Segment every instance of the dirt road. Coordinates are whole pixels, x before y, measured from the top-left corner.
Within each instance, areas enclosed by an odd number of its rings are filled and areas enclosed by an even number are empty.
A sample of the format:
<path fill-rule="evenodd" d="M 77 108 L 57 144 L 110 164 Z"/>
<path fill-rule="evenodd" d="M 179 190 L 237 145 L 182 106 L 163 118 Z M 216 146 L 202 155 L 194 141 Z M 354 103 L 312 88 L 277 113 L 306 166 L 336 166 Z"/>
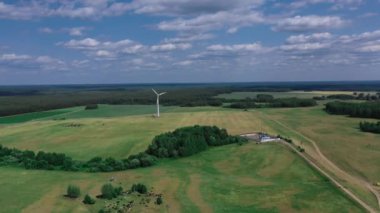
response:
<path fill-rule="evenodd" d="M 261 113 L 265 118 L 270 120 L 276 123 L 282 127 L 298 135 L 307 140 L 311 144 L 313 149 L 308 149 L 306 155 L 302 154 L 301 156 L 315 167 L 319 167 L 317 169 L 330 178 L 334 183 L 336 185 L 349 195 L 353 199 L 363 206 L 367 211 L 372 212 L 379 212 L 370 206 L 365 202 L 356 196 L 352 191 L 348 189 L 343 187 L 336 179 L 332 179 L 331 175 L 328 175 L 322 168 L 322 167 L 338 178 L 339 180 L 347 182 L 354 186 L 370 191 L 376 198 L 380 208 L 380 194 L 372 185 L 372 184 L 361 178 L 349 174 L 341 169 L 335 164 L 326 157 L 320 150 L 316 142 L 313 140 L 295 130 L 290 128 L 282 123 L 276 120 L 270 118 L 263 113 Z M 293 149 L 295 148 L 291 146 Z"/>

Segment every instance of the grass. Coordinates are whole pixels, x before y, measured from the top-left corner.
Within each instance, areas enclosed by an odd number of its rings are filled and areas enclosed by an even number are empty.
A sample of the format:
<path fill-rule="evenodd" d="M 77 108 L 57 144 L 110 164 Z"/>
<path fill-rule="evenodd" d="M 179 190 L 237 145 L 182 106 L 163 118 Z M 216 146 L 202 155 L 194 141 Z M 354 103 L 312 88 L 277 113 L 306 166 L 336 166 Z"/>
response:
<path fill-rule="evenodd" d="M 311 138 L 318 146 L 323 154 L 340 168 L 351 175 L 359 177 L 371 183 L 380 181 L 380 163 L 379 159 L 380 153 L 380 135 L 361 132 L 358 128 L 359 121 L 372 119 L 349 118 L 351 117 L 330 115 L 322 110 L 322 106 L 312 108 L 294 109 L 260 109 L 265 115 L 265 123 L 280 134 L 295 139 L 299 142 L 303 142 L 306 147 L 306 151 L 312 149 L 308 143 Z M 365 190 L 354 185 L 343 183 L 354 191 L 375 208 L 377 208 L 377 202 L 372 194 Z M 273 121 L 278 121 L 286 125 L 285 129 L 284 127 Z"/>
<path fill-rule="evenodd" d="M 163 193 L 164 205 L 157 206 L 151 202 L 148 207 L 137 205 L 132 212 L 202 212 L 210 210 L 217 212 L 342 212 L 363 212 L 359 208 L 326 181 L 292 152 L 278 144 L 256 145 L 252 143 L 241 146 L 231 145 L 223 147 L 214 148 L 194 156 L 178 160 L 167 160 L 154 167 L 115 173 L 78 173 L 47 171 L 34 171 L 2 167 L 0 171 L 3 175 L 0 178 L 1 191 L 0 196 L 0 204 L 4 212 L 18 212 L 22 210 L 29 212 L 95 212 L 105 204 L 104 200 L 98 200 L 94 206 L 87 206 L 81 203 L 84 195 L 88 193 L 94 197 L 100 193 L 101 186 L 111 177 L 115 178 L 114 184 L 128 188 L 134 183 L 141 182 L 146 184 L 158 193 Z M 70 182 L 80 186 L 83 195 L 80 199 L 72 200 L 63 197 L 67 186 Z"/>
<path fill-rule="evenodd" d="M 240 111 L 197 111 L 195 107 L 193 112 L 186 112 L 166 113 L 159 119 L 154 118 L 150 115 L 143 115 L 112 118 L 96 118 L 57 120 L 43 120 L 24 123 L 19 126 L 5 126 L 0 133 L 0 140 L 3 145 L 23 149 L 40 150 L 66 153 L 76 159 L 87 160 L 96 155 L 103 157 L 107 157 L 111 156 L 119 158 L 126 157 L 131 154 L 135 154 L 146 149 L 154 136 L 167 131 L 173 130 L 178 127 L 198 124 L 211 125 L 216 125 L 226 128 L 233 134 L 239 134 L 257 130 L 260 126 L 260 121 L 254 114 Z M 79 127 L 67 127 L 73 123 L 83 125 Z"/>
<path fill-rule="evenodd" d="M 25 208 L 40 207 L 46 203 L 55 211 L 73 212 L 82 211 L 94 211 L 101 206 L 87 208 L 75 201 L 63 200 L 61 196 L 69 182 L 82 184 L 88 192 L 97 193 L 100 186 L 112 176 L 118 176 L 125 186 L 140 180 L 167 194 L 171 211 L 176 212 L 180 211 L 195 212 L 202 210 L 250 212 L 254 211 L 265 212 L 309 211 L 316 212 L 356 212 L 360 211 L 338 191 L 293 154 L 282 147 L 273 145 L 255 146 L 250 144 L 241 147 L 231 146 L 217 148 L 186 159 L 162 162 L 159 166 L 120 173 L 94 174 L 70 173 L 43 171 L 31 171 L 9 168 L 0 168 L 0 172 L 7 175 L 0 177 L 0 191 L 10 194 L 25 196 L 25 202 L 10 204 L 9 212 L 16 212 Z M 281 134 L 301 141 L 306 139 L 299 134 L 316 141 L 324 154 L 341 168 L 350 173 L 375 182 L 380 180 L 379 151 L 380 153 L 379 135 L 360 132 L 356 127 L 360 119 L 329 115 L 322 111 L 322 107 L 287 109 L 262 109 L 245 112 L 240 110 L 210 107 L 200 107 L 188 108 L 174 107 L 162 108 L 164 112 L 160 119 L 153 118 L 151 111 L 155 106 L 113 106 L 101 105 L 98 110 L 86 111 L 81 108 L 68 108 L 65 113 L 39 118 L 26 122 L 0 125 L 0 143 L 7 146 L 27 149 L 66 153 L 76 159 L 87 160 L 95 156 L 122 158 L 144 150 L 155 135 L 183 126 L 198 124 L 205 125 L 216 125 L 227 129 L 231 134 L 239 134 L 257 131 L 263 131 L 275 134 Z M 0 197 L 0 205 L 9 202 L 9 198 Z M 151 211 L 168 211 L 151 205 Z M 361 195 L 374 204 L 373 199 L 366 193 Z M 79 127 L 66 127 L 72 123 L 83 124 Z M 271 121 L 272 119 L 285 124 L 286 128 Z M 34 186 L 31 181 L 36 181 Z"/>
<path fill-rule="evenodd" d="M 221 94 L 216 96 L 217 98 L 236 99 L 255 98 L 259 94 L 266 94 L 271 95 L 275 98 L 287 98 L 291 97 L 304 98 L 312 98 L 316 96 L 326 96 L 336 94 L 346 94 L 351 95 L 354 93 L 347 91 L 291 91 L 289 92 L 234 92 L 227 94 Z"/>
<path fill-rule="evenodd" d="M 0 124 L 11 124 L 27 122 L 28 121 L 40 119 L 48 117 L 56 116 L 62 114 L 64 114 L 70 112 L 70 110 L 52 110 L 54 111 L 50 111 L 36 112 L 23 114 L 11 116 L 0 117 Z"/>

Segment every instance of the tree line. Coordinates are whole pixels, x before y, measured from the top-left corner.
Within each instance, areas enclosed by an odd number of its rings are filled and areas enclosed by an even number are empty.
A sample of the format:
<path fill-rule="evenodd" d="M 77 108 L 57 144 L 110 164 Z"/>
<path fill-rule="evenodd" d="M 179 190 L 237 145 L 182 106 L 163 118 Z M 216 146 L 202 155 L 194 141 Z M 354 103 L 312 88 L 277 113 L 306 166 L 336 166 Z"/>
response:
<path fill-rule="evenodd" d="M 249 98 L 236 102 L 231 103 L 229 107 L 232 108 L 244 109 L 253 108 L 276 108 L 301 107 L 305 107 L 316 106 L 317 104 L 316 100 L 312 99 L 298 98 L 274 98 L 273 96 L 265 94 L 266 95 L 258 94 L 256 98 L 253 99 Z"/>
<path fill-rule="evenodd" d="M 368 118 L 375 118 L 380 119 L 380 102 L 368 102 L 356 103 L 346 102 L 336 101 L 334 102 L 330 102 L 325 105 L 325 111 L 326 111 L 331 114 L 346 115 L 353 117 Z"/>
<path fill-rule="evenodd" d="M 29 150 L 21 150 L 14 148 L 8 148 L 0 145 L 0 166 L 10 165 L 23 167 L 27 169 L 54 170 L 73 171 L 96 172 L 108 172 L 125 170 L 152 166 L 156 164 L 158 158 L 176 158 L 190 156 L 206 149 L 210 146 L 217 146 L 234 143 L 241 143 L 246 142 L 246 139 L 236 136 L 230 136 L 225 129 L 219 129 L 218 127 L 200 126 L 196 126 L 180 128 L 172 132 L 164 133 L 154 137 L 152 143 L 145 152 L 132 155 L 125 159 L 118 160 L 110 157 L 104 159 L 101 157 L 95 157 L 87 161 L 77 161 L 62 153 L 51 153 L 40 151 L 36 153 Z"/>

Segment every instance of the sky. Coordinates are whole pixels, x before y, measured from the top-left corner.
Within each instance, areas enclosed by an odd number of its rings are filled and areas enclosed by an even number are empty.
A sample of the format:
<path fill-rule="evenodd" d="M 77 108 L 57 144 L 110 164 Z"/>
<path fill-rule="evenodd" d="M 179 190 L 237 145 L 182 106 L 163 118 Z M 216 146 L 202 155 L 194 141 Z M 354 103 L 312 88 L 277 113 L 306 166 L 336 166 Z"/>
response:
<path fill-rule="evenodd" d="M 0 0 L 0 85 L 59 84 L 157 83 L 212 82 L 308 81 L 373 80 L 380 80 L 380 0 L 296 0 L 292 1 L 268 0 L 131 0 L 127 1 L 113 0 Z"/>

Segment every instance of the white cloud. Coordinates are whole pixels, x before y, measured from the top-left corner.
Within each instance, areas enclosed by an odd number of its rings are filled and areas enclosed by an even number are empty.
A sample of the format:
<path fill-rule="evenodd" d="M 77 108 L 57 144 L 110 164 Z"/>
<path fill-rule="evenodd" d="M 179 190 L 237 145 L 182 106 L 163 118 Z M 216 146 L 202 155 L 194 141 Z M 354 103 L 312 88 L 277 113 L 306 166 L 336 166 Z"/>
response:
<path fill-rule="evenodd" d="M 331 5 L 331 9 L 345 9 L 343 8 L 355 9 L 362 4 L 363 4 L 364 0 L 296 0 L 298 1 L 294 1 L 288 5 L 291 8 L 300 8 L 305 7 L 309 5 L 322 4 L 327 4 Z"/>
<path fill-rule="evenodd" d="M 346 43 L 354 42 L 355 41 L 359 41 L 375 39 L 380 38 L 380 30 L 376 30 L 376 31 L 369 32 L 365 32 L 360 34 L 348 35 L 344 35 L 339 38 L 341 42 Z"/>
<path fill-rule="evenodd" d="M 280 20 L 279 20 L 273 28 L 276 31 L 286 31 L 297 32 L 310 31 L 330 29 L 340 28 L 346 25 L 348 22 L 344 20 L 337 16 L 322 16 L 311 15 L 307 16 L 297 16 Z"/>
<path fill-rule="evenodd" d="M 54 32 L 54 30 L 48 27 L 46 27 L 38 29 L 39 32 L 50 34 Z"/>
<path fill-rule="evenodd" d="M 263 4 L 265 0 L 217 0 L 219 1 L 211 0 L 134 0 L 129 6 L 137 13 L 145 13 L 147 14 L 179 16 L 186 15 L 197 15 L 217 13 L 223 11 L 227 11 L 244 8 L 255 8 Z"/>
<path fill-rule="evenodd" d="M 214 38 L 214 36 L 213 34 L 205 33 L 206 34 L 200 33 L 202 34 L 195 34 L 183 35 L 178 37 L 172 38 L 168 38 L 163 41 L 166 43 L 176 43 L 191 42 L 195 41 L 206 40 Z"/>
<path fill-rule="evenodd" d="M 373 45 L 367 45 L 359 48 L 359 51 L 366 52 L 380 52 L 380 44 L 375 44 Z"/>
<path fill-rule="evenodd" d="M 211 14 L 200 15 L 194 18 L 187 19 L 179 18 L 174 20 L 168 21 L 164 21 L 158 24 L 157 29 L 165 31 L 172 31 L 205 32 L 214 30 L 227 28 L 227 30 L 236 32 L 239 28 L 249 26 L 260 23 L 263 23 L 265 19 L 261 13 L 249 10 L 238 10 L 234 11 L 223 11 Z"/>
<path fill-rule="evenodd" d="M 153 45 L 151 48 L 152 51 L 167 51 L 180 50 L 184 50 L 188 49 L 192 47 L 192 45 L 188 43 L 163 43 L 165 44 Z"/>
<path fill-rule="evenodd" d="M 327 44 L 317 42 L 315 43 L 308 43 L 290 44 L 280 46 L 280 49 L 286 51 L 311 51 L 323 49 L 329 47 L 329 45 Z"/>
<path fill-rule="evenodd" d="M 262 52 L 266 49 L 262 47 L 261 44 L 257 43 L 253 43 L 251 44 L 244 44 L 226 45 L 220 45 L 220 44 L 208 46 L 207 49 L 207 50 L 214 51 L 229 51 L 233 52 L 240 51 L 261 52 Z"/>
<path fill-rule="evenodd" d="M 9 67 L 21 67 L 24 69 L 33 69 L 54 70 L 63 70 L 67 68 L 67 67 L 66 63 L 61 60 L 48 56 L 33 56 L 24 54 L 6 53 L 8 54 L 4 54 L 0 55 L 0 63 L 2 66 Z"/>
<path fill-rule="evenodd" d="M 81 36 L 85 33 L 83 32 L 89 29 L 86 27 L 72 27 L 74 28 L 69 28 L 67 29 L 68 33 L 72 36 Z"/>
<path fill-rule="evenodd" d="M 73 39 L 67 42 L 63 43 L 59 43 L 68 48 L 77 49 L 93 49 L 100 45 L 101 43 L 95 39 L 91 38 L 84 38 L 86 39 L 78 40 Z"/>
<path fill-rule="evenodd" d="M 327 40 L 332 38 L 332 36 L 330 33 L 326 32 L 322 33 L 316 33 L 309 35 L 305 35 L 303 34 L 290 36 L 287 40 L 287 43 L 302 43 L 311 42 Z"/>
<path fill-rule="evenodd" d="M 10 54 L 4 54 L 0 56 L 0 60 L 3 61 L 13 61 L 28 60 L 32 58 L 31 56 L 27 55 L 19 55 L 12 53 Z"/>

